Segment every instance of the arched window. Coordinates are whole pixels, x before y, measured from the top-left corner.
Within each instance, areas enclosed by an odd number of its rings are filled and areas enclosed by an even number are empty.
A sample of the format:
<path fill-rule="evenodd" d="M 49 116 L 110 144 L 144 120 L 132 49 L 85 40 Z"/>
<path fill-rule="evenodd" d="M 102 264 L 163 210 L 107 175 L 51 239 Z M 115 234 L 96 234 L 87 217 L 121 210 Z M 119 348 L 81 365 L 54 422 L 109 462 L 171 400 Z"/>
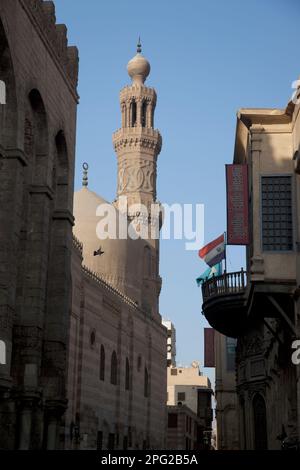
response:
<path fill-rule="evenodd" d="M 103 345 L 101 345 L 100 356 L 100 380 L 103 381 L 105 380 L 105 350 Z"/>
<path fill-rule="evenodd" d="M 260 394 L 256 394 L 253 399 L 254 436 L 254 446 L 255 450 L 263 450 L 267 449 L 267 432 L 266 411 L 266 407 L 265 402 L 263 398 Z"/>
<path fill-rule="evenodd" d="M 144 397 L 149 397 L 149 377 L 147 368 L 145 366 L 144 373 Z"/>
<path fill-rule="evenodd" d="M 131 127 L 135 127 L 136 126 L 137 114 L 137 106 L 135 101 L 133 100 L 131 103 Z"/>
<path fill-rule="evenodd" d="M 137 371 L 139 372 L 141 371 L 142 363 L 142 359 L 141 355 L 139 355 L 137 361 Z"/>
<path fill-rule="evenodd" d="M 126 358 L 126 362 L 125 375 L 125 390 L 130 390 L 130 367 L 128 358 Z"/>
<path fill-rule="evenodd" d="M 53 182 L 55 186 L 54 188 L 55 192 L 55 209 L 58 210 L 60 209 L 63 210 L 68 208 L 69 189 L 68 180 L 69 171 L 68 158 L 67 146 L 64 133 L 63 131 L 59 131 L 55 138 L 56 146 L 56 159 L 54 167 L 54 173 L 55 181 Z"/>
<path fill-rule="evenodd" d="M 117 385 L 118 366 L 117 360 L 117 356 L 115 351 L 113 351 L 111 358 L 111 379 L 110 377 L 111 384 L 116 385 Z"/>
<path fill-rule="evenodd" d="M 141 117 L 142 123 L 142 127 L 146 127 L 147 123 L 147 102 L 145 101 L 143 101 L 142 108 L 142 113 Z"/>

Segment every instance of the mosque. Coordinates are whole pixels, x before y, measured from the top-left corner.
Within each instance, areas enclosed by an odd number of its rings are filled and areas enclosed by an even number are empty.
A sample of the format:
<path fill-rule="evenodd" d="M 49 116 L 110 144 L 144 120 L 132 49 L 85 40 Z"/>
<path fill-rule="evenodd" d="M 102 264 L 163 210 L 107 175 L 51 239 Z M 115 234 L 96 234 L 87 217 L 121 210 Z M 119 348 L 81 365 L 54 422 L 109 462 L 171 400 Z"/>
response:
<path fill-rule="evenodd" d="M 68 375 L 68 408 L 65 426 L 66 448 L 104 449 L 160 449 L 165 447 L 166 405 L 166 328 L 162 325 L 159 310 L 159 298 L 161 287 L 161 279 L 159 275 L 159 237 L 151 237 L 151 229 L 155 224 L 151 214 L 151 206 L 157 204 L 156 191 L 157 158 L 161 150 L 162 140 L 159 131 L 154 128 L 154 115 L 157 97 L 154 89 L 144 85 L 150 71 L 150 64 L 142 54 L 140 41 L 135 57 L 129 61 L 127 68 L 132 83 L 121 90 L 120 99 L 122 126 L 113 135 L 113 143 L 118 162 L 117 198 L 110 204 L 88 187 L 88 166 L 84 165 L 83 186 L 74 196 L 74 214 L 75 220 L 72 259 L 72 304 L 70 324 Z M 103 217 L 102 207 L 116 215 L 118 236 L 121 220 L 136 233 L 136 237 L 129 236 L 100 239 L 97 228 Z M 138 237 L 139 233 L 148 229 L 149 237 Z"/>

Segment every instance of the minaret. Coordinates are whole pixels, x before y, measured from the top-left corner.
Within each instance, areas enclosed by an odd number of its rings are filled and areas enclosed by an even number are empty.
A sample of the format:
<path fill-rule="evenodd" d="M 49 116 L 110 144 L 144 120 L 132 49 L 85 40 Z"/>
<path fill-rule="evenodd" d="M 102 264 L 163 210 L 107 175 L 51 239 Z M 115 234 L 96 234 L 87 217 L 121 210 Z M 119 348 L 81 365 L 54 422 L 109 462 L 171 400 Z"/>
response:
<path fill-rule="evenodd" d="M 122 119 L 121 128 L 113 134 L 113 142 L 118 161 L 118 178 L 116 206 L 122 211 L 122 196 L 126 196 L 127 200 L 129 221 L 133 221 L 138 230 L 141 224 L 148 227 L 149 236 L 145 243 L 143 254 L 139 264 L 143 265 L 142 272 L 142 296 L 144 307 L 153 312 L 158 311 L 158 298 L 161 285 L 161 281 L 158 273 L 159 257 L 159 240 L 151 237 L 150 225 L 154 223 L 151 217 L 151 207 L 156 201 L 157 158 L 161 150 L 162 140 L 159 131 L 154 129 L 154 115 L 157 97 L 155 90 L 144 85 L 150 71 L 150 64 L 141 53 L 140 39 L 137 46 L 137 53 L 129 62 L 127 66 L 128 73 L 132 80 L 132 84 L 122 89 L 120 93 L 120 100 Z M 148 209 L 148 215 L 147 219 L 140 217 L 141 211 L 137 207 L 142 204 Z"/>
<path fill-rule="evenodd" d="M 128 205 L 135 203 L 141 203 L 147 206 L 156 201 L 156 169 L 157 157 L 160 152 L 162 140 L 159 131 L 154 129 L 154 114 L 157 96 L 155 90 L 144 85 L 144 83 L 150 72 L 150 64 L 141 53 L 141 45 L 139 40 L 137 47 L 137 53 L 134 58 L 130 60 L 127 67 L 128 73 L 132 80 L 132 84 L 122 89 L 120 95 L 120 99 L 122 118 L 122 122 L 121 129 L 114 133 L 113 138 L 114 147 L 117 154 L 118 162 L 118 177 L 117 200 L 121 196 L 127 196 L 128 200 Z"/>

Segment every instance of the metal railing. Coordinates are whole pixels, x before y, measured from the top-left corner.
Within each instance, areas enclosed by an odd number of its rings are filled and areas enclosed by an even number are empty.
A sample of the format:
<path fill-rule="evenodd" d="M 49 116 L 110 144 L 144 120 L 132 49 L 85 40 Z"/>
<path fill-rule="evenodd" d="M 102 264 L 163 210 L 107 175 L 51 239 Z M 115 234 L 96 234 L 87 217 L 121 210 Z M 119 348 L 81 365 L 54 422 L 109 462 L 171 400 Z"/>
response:
<path fill-rule="evenodd" d="M 225 271 L 222 275 L 218 276 L 213 276 L 212 278 L 208 279 L 202 283 L 202 290 L 203 302 L 213 297 L 220 295 L 240 293 L 244 293 L 247 285 L 247 272 L 242 269 L 238 272 L 228 273 Z"/>

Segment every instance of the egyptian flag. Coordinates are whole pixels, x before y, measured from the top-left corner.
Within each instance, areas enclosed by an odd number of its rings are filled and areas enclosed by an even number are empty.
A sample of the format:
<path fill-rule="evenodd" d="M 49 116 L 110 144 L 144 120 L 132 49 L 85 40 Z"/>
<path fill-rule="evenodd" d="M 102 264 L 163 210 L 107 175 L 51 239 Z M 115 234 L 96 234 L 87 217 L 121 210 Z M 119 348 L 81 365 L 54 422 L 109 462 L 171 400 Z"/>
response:
<path fill-rule="evenodd" d="M 210 267 L 212 267 L 216 265 L 222 261 L 225 257 L 225 238 L 224 234 L 222 235 L 199 250 L 199 257 L 203 259 Z"/>

